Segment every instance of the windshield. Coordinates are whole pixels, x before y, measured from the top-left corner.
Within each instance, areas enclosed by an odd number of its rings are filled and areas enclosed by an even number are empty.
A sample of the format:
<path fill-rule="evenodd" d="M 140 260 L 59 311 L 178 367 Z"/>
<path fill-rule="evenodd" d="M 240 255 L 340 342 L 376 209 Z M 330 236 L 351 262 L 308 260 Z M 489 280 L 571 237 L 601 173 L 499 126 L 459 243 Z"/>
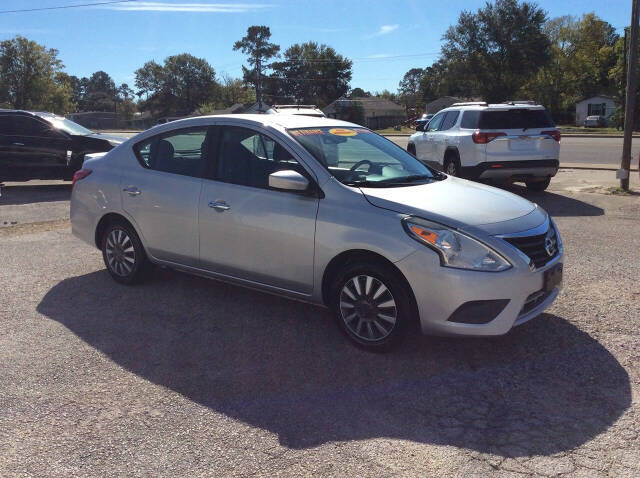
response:
<path fill-rule="evenodd" d="M 337 179 L 344 184 L 353 186 L 374 187 L 390 187 L 402 185 L 419 184 L 441 178 L 440 175 L 424 165 L 408 153 L 393 143 L 379 135 L 365 128 L 341 128 L 321 127 L 319 128 L 304 128 L 288 130 L 291 135 L 324 166 Z"/>
<path fill-rule="evenodd" d="M 54 127 L 67 133 L 73 135 L 80 135 L 85 136 L 93 133 L 92 131 L 74 122 L 62 117 L 47 116 L 42 118 L 49 122 L 54 126 Z"/>

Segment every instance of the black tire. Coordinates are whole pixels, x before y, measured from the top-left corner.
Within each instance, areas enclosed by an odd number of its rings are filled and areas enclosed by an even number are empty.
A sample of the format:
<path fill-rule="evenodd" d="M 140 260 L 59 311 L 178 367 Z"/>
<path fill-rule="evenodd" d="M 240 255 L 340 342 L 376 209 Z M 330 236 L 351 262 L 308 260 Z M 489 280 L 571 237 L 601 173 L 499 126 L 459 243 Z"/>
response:
<path fill-rule="evenodd" d="M 101 246 L 104 262 L 108 271 L 114 280 L 122 284 L 130 285 L 141 282 L 146 276 L 150 269 L 150 264 L 138 235 L 132 227 L 124 221 L 113 221 L 105 229 L 101 241 Z"/>
<path fill-rule="evenodd" d="M 415 157 L 417 157 L 416 148 L 414 144 L 408 144 L 407 148 L 407 152 Z"/>
<path fill-rule="evenodd" d="M 408 284 L 399 272 L 389 265 L 375 262 L 356 261 L 348 264 L 336 274 L 329 289 L 329 305 L 340 328 L 347 337 L 358 346 L 369 351 L 380 352 L 388 351 L 400 344 L 406 335 L 410 325 L 418 315 L 417 308 Z M 358 283 L 363 294 L 358 295 L 354 280 Z M 347 295 L 345 288 L 349 291 L 356 301 Z M 393 307 L 388 305 L 391 301 L 395 302 Z M 355 313 L 357 317 L 348 318 Z M 386 335 L 381 332 L 384 328 Z M 356 314 L 363 313 L 362 317 Z"/>
<path fill-rule="evenodd" d="M 541 192 L 545 190 L 546 190 L 549 185 L 551 180 L 551 176 L 547 176 L 544 180 L 530 181 L 532 180 L 525 181 L 525 183 L 528 189 L 535 192 Z"/>
<path fill-rule="evenodd" d="M 443 164 L 443 169 L 446 174 L 457 177 L 461 177 L 460 168 L 460 162 L 457 154 L 453 152 L 448 152 L 445 156 Z"/>

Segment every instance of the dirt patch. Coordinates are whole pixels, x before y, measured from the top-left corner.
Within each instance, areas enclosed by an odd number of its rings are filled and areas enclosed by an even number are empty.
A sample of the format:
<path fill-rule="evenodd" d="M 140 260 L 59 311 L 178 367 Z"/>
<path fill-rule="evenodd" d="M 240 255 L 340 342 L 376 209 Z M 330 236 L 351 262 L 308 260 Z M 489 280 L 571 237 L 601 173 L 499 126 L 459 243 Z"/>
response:
<path fill-rule="evenodd" d="M 54 230 L 66 229 L 70 227 L 70 219 L 59 219 L 61 220 L 46 221 L 12 225 L 0 228 L 0 237 L 6 237 Z"/>

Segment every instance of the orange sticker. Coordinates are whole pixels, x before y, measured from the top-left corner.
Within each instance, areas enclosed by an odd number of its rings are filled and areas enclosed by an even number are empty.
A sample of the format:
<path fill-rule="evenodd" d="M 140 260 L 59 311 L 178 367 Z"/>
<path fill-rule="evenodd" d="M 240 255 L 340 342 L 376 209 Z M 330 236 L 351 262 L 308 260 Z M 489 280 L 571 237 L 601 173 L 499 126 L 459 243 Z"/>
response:
<path fill-rule="evenodd" d="M 340 136 L 344 136 L 348 137 L 350 136 L 354 136 L 358 134 L 356 130 L 341 128 L 333 128 L 329 130 L 329 134 Z"/>

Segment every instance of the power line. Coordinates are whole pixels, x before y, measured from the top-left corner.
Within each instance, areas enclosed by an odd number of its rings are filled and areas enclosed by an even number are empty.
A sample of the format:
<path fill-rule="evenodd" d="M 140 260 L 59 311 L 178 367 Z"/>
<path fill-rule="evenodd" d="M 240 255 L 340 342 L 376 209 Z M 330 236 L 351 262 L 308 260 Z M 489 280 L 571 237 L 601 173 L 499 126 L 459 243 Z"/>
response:
<path fill-rule="evenodd" d="M 82 7 L 103 5 L 123 3 L 128 3 L 138 1 L 136 0 L 112 0 L 108 1 L 96 2 L 81 4 L 69 5 L 46 7 L 42 7 L 26 9 L 4 10 L 0 11 L 0 14 L 8 13 L 31 12 L 49 10 L 65 9 Z"/>
<path fill-rule="evenodd" d="M 276 61 L 273 63 L 293 63 L 297 62 L 314 63 L 338 63 L 347 61 L 356 62 L 369 62 L 393 60 L 397 59 L 421 57 L 439 55 L 441 52 L 426 52 L 426 53 L 403 55 L 372 57 L 346 58 L 340 59 L 313 59 L 297 58 L 280 61 Z"/>

